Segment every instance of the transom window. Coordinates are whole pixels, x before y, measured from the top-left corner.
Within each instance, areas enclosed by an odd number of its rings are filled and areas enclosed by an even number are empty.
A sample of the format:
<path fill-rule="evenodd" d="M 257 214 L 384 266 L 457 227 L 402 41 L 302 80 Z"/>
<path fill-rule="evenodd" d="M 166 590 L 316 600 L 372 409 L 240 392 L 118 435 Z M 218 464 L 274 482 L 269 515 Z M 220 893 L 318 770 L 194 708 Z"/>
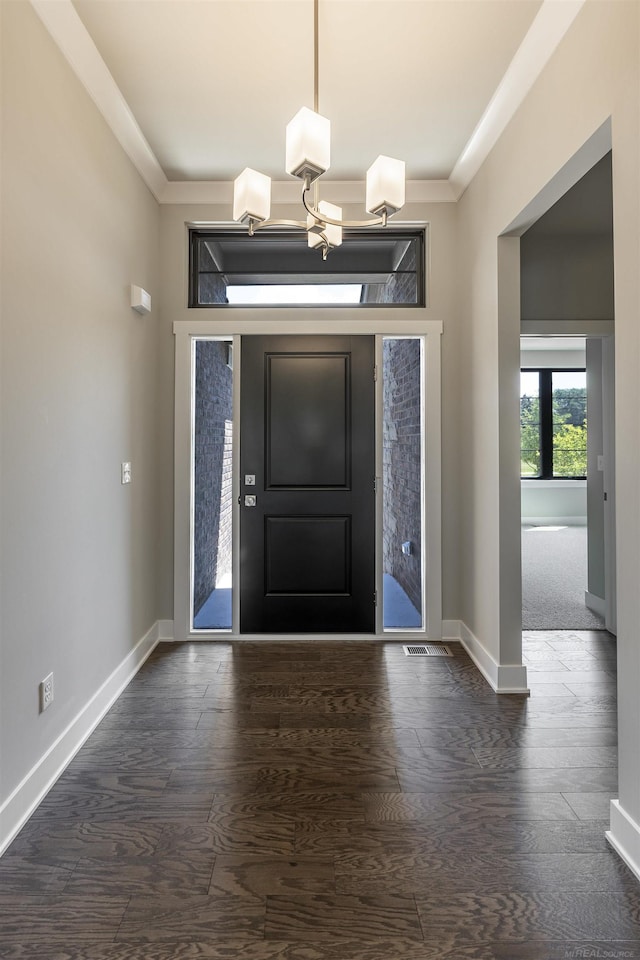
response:
<path fill-rule="evenodd" d="M 424 230 L 385 230 L 348 231 L 341 246 L 333 250 L 326 261 L 322 261 L 315 250 L 308 248 L 307 238 L 296 233 L 259 233 L 250 238 L 246 233 L 193 228 L 190 232 L 190 265 L 189 308 L 209 308 L 237 304 L 261 306 L 315 306 L 425 306 L 424 261 Z"/>
<path fill-rule="evenodd" d="M 522 369 L 521 374 L 520 408 L 521 428 L 521 477 L 529 479 L 554 479 L 585 478 L 587 473 L 587 404 L 586 373 L 585 369 Z"/>

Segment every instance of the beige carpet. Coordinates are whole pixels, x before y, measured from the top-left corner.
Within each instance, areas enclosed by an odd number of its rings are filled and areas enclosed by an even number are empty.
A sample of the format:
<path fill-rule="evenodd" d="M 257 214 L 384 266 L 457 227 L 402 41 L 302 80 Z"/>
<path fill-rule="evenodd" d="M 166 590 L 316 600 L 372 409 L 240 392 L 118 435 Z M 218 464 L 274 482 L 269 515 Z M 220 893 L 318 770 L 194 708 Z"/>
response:
<path fill-rule="evenodd" d="M 523 629 L 530 630 L 555 629 L 604 629 L 604 620 L 585 606 L 584 597 L 587 581 L 587 526 L 570 526 L 557 529 L 540 527 L 522 526 Z"/>

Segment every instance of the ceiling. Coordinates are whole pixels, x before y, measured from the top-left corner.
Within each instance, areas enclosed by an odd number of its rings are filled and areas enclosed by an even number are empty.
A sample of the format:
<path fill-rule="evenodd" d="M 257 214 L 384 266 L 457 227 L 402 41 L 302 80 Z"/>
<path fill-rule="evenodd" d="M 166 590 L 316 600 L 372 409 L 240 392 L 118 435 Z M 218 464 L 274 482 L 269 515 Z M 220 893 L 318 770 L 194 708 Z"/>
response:
<path fill-rule="evenodd" d="M 204 184 L 228 184 L 247 165 L 284 182 L 284 127 L 302 105 L 313 106 L 313 0 L 30 0 L 36 10 L 158 198 L 166 203 L 185 197 L 185 185 Z M 319 0 L 319 111 L 332 120 L 332 158 L 327 178 L 339 182 L 361 181 L 368 166 L 381 152 L 407 161 L 407 181 L 451 186 L 449 200 L 458 198 L 577 15 L 584 0 Z"/>
<path fill-rule="evenodd" d="M 313 107 L 313 3 L 309 0 L 220 0 L 213 2 L 134 0 L 74 0 L 75 7 L 124 96 L 169 180 L 230 180 L 249 164 L 276 179 L 283 178 L 285 126 L 302 105 Z M 332 122 L 332 179 L 357 180 L 380 152 L 406 159 L 408 179 L 447 179 L 539 8 L 541 0 L 449 0 L 366 2 L 359 0 L 325 0 L 319 4 L 319 110 Z"/>

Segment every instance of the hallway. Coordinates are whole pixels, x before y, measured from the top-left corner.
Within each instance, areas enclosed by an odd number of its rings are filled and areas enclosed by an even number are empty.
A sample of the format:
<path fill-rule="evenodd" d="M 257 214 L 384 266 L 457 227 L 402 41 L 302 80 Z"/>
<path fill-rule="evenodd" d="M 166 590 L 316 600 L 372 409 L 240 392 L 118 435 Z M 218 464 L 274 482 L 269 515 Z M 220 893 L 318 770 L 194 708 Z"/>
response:
<path fill-rule="evenodd" d="M 406 659 L 401 644 L 293 642 L 160 644 L 0 861 L 0 955 L 6 960 L 207 960 L 556 960 L 570 956 L 640 957 L 640 887 L 606 841 L 610 798 L 616 796 L 615 640 L 604 632 L 526 634 L 524 644 L 532 698 L 495 695 L 458 644 L 451 644 L 453 658 Z"/>

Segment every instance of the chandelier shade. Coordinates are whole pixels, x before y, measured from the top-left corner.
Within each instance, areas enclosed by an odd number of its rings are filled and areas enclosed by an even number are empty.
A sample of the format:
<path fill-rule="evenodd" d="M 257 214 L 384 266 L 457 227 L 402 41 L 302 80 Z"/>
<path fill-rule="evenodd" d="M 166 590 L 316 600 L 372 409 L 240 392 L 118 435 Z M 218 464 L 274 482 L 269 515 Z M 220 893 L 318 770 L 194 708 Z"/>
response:
<path fill-rule="evenodd" d="M 271 179 L 265 175 L 248 167 L 234 180 L 233 219 L 239 222 L 255 221 L 262 222 L 269 218 L 271 201 Z"/>
<path fill-rule="evenodd" d="M 306 107 L 302 107 L 286 127 L 286 156 L 285 169 L 288 174 L 303 179 L 310 184 L 330 168 L 330 121 L 326 118 Z"/>
<path fill-rule="evenodd" d="M 320 246 L 324 243 L 331 249 L 342 244 L 342 227 L 325 220 L 319 221 L 310 212 L 307 217 L 308 246 L 314 248 Z M 338 206 L 323 200 L 318 203 L 318 213 L 334 220 L 340 221 L 342 217 L 342 209 Z"/>
<path fill-rule="evenodd" d="M 389 216 L 396 212 L 404 206 L 405 200 L 405 162 L 381 154 L 368 170 L 366 176 L 366 197 L 365 206 L 368 213 L 378 216 L 384 215 Z"/>

